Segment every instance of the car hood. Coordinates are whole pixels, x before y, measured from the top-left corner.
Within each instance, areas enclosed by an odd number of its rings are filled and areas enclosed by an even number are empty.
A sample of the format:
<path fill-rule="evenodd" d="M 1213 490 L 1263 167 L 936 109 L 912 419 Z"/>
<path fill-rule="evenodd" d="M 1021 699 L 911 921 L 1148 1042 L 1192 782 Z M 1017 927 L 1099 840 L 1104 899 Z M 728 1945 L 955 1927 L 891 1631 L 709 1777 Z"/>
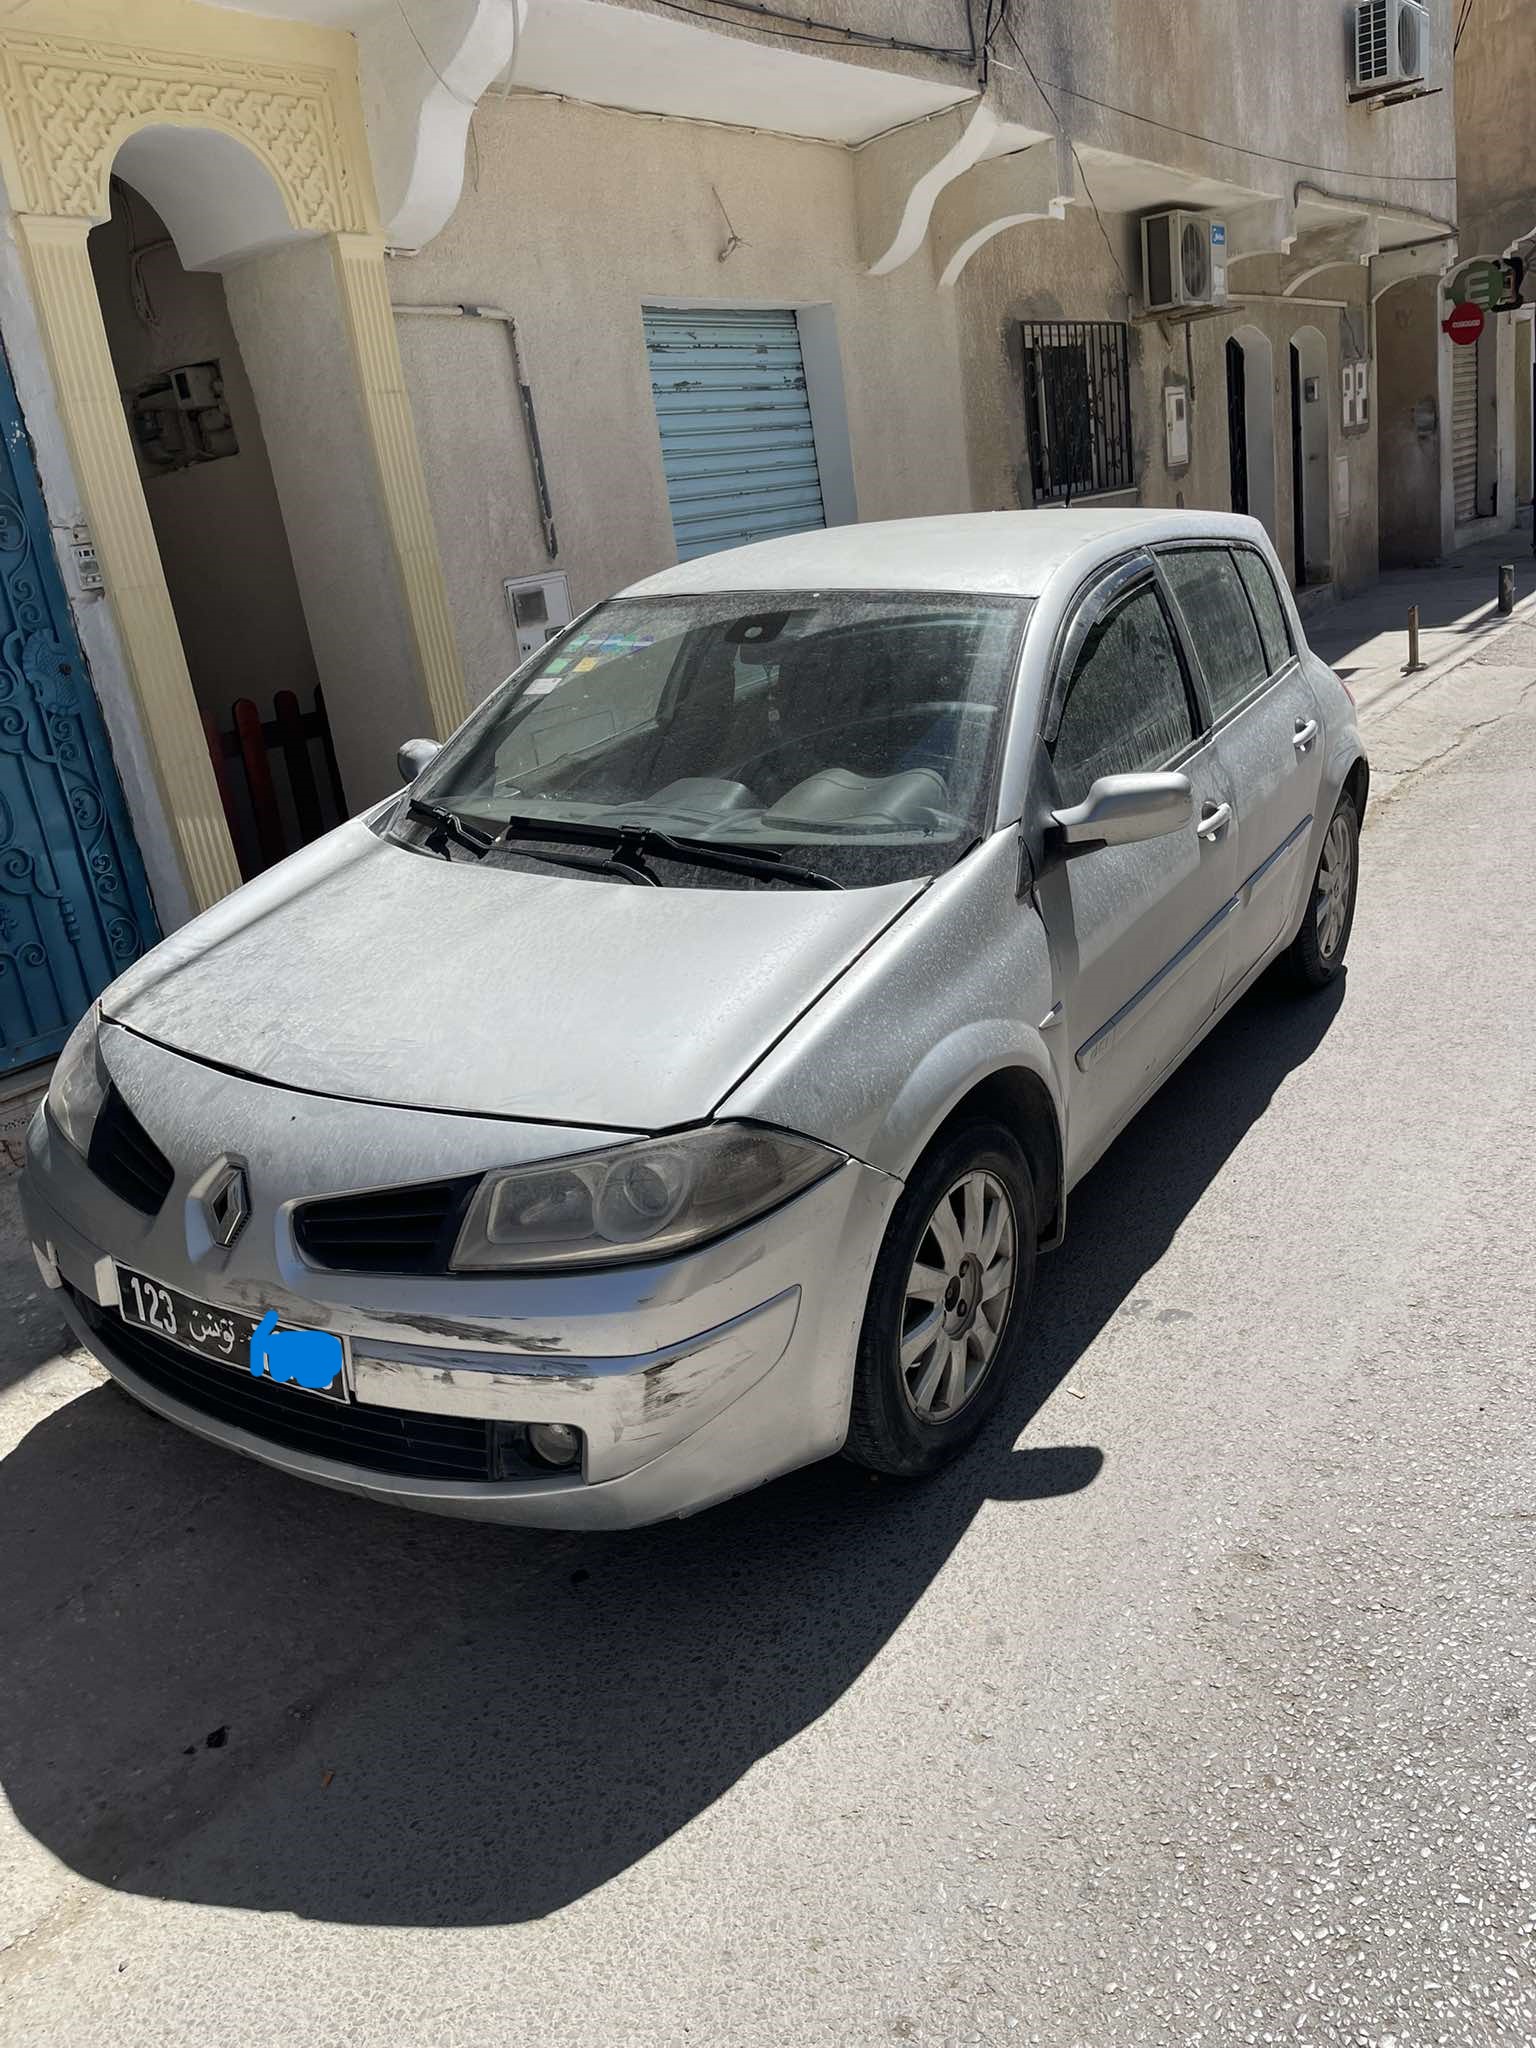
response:
<path fill-rule="evenodd" d="M 770 888 L 642 888 L 426 857 L 383 839 L 354 820 L 215 906 L 130 968 L 103 998 L 104 1014 L 159 1044 L 277 1084 L 333 1096 L 461 1112 L 641 1131 L 702 1120 L 771 1044 L 923 889 L 920 881 L 842 892 Z"/>

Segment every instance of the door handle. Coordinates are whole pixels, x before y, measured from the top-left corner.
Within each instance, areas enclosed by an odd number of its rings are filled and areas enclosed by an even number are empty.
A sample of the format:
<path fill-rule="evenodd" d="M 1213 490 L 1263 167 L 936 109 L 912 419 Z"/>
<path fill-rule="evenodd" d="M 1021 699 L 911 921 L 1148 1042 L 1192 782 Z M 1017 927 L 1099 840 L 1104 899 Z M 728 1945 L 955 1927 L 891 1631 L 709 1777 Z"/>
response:
<path fill-rule="evenodd" d="M 1231 805 L 1224 802 L 1204 811 L 1196 828 L 1198 838 L 1204 841 L 1215 840 L 1230 823 L 1233 815 Z"/>
<path fill-rule="evenodd" d="M 1319 722 L 1315 719 L 1296 721 L 1293 744 L 1298 754 L 1304 754 L 1310 749 L 1319 732 Z"/>

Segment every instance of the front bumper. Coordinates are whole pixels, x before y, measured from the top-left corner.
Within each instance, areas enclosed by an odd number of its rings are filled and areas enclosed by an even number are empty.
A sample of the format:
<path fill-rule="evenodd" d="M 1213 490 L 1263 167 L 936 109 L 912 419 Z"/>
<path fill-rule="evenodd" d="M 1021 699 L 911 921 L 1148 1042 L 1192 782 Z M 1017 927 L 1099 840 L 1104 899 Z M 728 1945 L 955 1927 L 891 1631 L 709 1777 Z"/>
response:
<path fill-rule="evenodd" d="M 294 1204 L 315 1195 L 589 1149 L 612 1137 L 302 1096 L 216 1071 L 109 1026 L 101 1050 L 115 1081 L 175 1168 L 176 1181 L 158 1216 L 148 1220 L 108 1191 L 40 1113 L 30 1129 L 21 1204 L 39 1265 L 77 1336 L 142 1403 L 199 1435 L 314 1482 L 437 1513 L 552 1527 L 623 1527 L 690 1512 L 840 1448 L 846 1429 L 853 1363 L 870 1271 L 900 1184 L 852 1160 L 778 1211 L 704 1250 L 658 1264 L 559 1276 L 364 1276 L 315 1271 L 298 1259 L 287 1220 Z M 586 1454 L 579 1473 L 480 1480 L 385 1472 L 264 1436 L 250 1381 L 240 1424 L 136 1369 L 134 1344 L 116 1339 L 116 1260 L 206 1303 L 333 1331 L 345 1340 L 352 1412 L 518 1423 L 568 1422 L 582 1431 Z M 222 1154 L 240 1160 L 251 1184 L 252 1217 L 231 1251 L 210 1247 L 189 1187 Z"/>

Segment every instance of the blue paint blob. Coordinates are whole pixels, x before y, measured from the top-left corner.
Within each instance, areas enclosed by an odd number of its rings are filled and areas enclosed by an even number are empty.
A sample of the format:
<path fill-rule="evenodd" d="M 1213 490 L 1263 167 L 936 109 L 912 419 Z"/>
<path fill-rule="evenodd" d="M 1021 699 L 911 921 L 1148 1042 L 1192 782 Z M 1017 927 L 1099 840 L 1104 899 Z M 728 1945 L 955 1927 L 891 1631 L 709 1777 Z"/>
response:
<path fill-rule="evenodd" d="M 292 1382 L 313 1392 L 330 1387 L 342 1369 L 343 1359 L 341 1340 L 330 1333 L 300 1329 L 277 1331 L 275 1312 L 268 1311 L 257 1325 L 250 1341 L 250 1372 L 255 1376 L 266 1374 L 279 1383 Z"/>

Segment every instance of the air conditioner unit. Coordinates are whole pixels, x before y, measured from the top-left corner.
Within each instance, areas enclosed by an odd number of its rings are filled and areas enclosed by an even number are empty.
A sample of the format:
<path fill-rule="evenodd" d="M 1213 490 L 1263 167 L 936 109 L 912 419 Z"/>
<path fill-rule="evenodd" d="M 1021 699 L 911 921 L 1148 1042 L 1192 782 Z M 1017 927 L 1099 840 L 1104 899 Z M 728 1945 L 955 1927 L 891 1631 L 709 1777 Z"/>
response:
<path fill-rule="evenodd" d="M 1142 221 L 1143 281 L 1147 312 L 1164 312 L 1182 308 L 1219 305 L 1226 301 L 1226 224 L 1207 215 L 1176 210 L 1149 216 Z"/>
<path fill-rule="evenodd" d="M 1431 14 L 1423 0 L 1360 0 L 1355 9 L 1354 89 L 1358 93 L 1375 93 L 1420 81 L 1425 77 L 1431 53 Z"/>

